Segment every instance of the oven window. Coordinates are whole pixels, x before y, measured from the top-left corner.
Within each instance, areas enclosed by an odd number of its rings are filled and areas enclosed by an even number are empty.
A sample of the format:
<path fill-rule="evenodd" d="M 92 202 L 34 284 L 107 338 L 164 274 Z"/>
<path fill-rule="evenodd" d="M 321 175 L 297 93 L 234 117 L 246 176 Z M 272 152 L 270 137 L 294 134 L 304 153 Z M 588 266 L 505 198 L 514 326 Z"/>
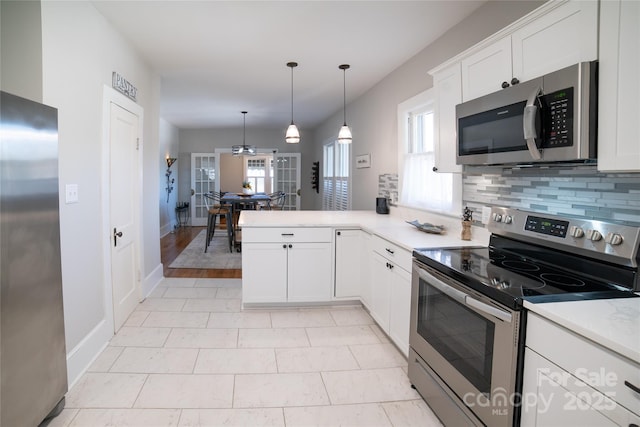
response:
<path fill-rule="evenodd" d="M 493 323 L 431 286 L 420 279 L 418 317 L 418 333 L 443 357 L 483 394 L 490 395 L 495 327 Z"/>

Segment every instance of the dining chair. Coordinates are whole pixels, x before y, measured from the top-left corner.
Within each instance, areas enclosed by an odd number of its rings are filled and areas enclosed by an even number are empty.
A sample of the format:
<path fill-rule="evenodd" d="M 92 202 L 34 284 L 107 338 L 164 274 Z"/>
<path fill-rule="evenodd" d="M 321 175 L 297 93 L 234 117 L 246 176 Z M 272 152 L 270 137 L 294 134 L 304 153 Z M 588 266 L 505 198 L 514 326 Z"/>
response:
<path fill-rule="evenodd" d="M 216 223 L 219 216 L 221 224 L 223 216 L 225 219 L 230 252 L 233 252 L 234 234 L 231 212 L 230 206 L 220 202 L 220 193 L 213 192 L 203 194 L 203 199 L 208 212 L 207 228 L 204 252 L 206 253 L 211 241 L 215 234 Z"/>
<path fill-rule="evenodd" d="M 275 210 L 283 210 L 285 204 L 286 198 L 286 193 L 279 191 L 280 192 L 273 193 L 271 193 L 275 195 L 271 198 L 270 207 L 270 209 Z"/>

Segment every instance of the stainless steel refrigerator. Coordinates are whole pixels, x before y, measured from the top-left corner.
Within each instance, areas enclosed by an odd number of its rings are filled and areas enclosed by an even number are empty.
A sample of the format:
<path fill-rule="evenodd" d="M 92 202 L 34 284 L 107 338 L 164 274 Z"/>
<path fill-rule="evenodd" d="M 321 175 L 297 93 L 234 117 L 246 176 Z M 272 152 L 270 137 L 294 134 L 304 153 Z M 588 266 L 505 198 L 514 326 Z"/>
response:
<path fill-rule="evenodd" d="M 0 423 L 2 427 L 37 426 L 46 418 L 62 410 L 67 386 L 66 356 L 63 315 L 58 188 L 58 142 L 56 109 L 0 91 L 0 345 Z"/>

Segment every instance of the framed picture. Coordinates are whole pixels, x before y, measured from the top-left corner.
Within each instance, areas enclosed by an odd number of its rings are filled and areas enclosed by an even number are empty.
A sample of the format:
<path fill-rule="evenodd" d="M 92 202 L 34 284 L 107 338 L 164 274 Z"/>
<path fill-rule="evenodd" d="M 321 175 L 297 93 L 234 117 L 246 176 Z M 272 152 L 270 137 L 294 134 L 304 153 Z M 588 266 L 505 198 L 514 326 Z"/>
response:
<path fill-rule="evenodd" d="M 356 156 L 356 168 L 367 168 L 371 167 L 371 155 L 369 154 L 364 154 L 362 155 Z"/>

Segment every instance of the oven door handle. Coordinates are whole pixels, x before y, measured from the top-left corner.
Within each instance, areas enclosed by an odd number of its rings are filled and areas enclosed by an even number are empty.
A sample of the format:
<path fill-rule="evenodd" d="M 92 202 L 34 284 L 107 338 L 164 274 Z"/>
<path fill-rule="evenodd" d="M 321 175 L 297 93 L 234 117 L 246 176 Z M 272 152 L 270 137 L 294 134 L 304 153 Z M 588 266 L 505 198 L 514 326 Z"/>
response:
<path fill-rule="evenodd" d="M 512 315 L 509 313 L 475 299 L 471 296 L 450 286 L 422 269 L 418 268 L 418 276 L 427 283 L 453 299 L 458 302 L 495 317 L 506 322 L 511 323 L 512 319 Z"/>
<path fill-rule="evenodd" d="M 465 303 L 467 305 L 483 312 L 491 315 L 508 323 L 511 323 L 512 319 L 512 315 L 504 311 L 490 305 L 477 300 L 467 295 Z"/>

